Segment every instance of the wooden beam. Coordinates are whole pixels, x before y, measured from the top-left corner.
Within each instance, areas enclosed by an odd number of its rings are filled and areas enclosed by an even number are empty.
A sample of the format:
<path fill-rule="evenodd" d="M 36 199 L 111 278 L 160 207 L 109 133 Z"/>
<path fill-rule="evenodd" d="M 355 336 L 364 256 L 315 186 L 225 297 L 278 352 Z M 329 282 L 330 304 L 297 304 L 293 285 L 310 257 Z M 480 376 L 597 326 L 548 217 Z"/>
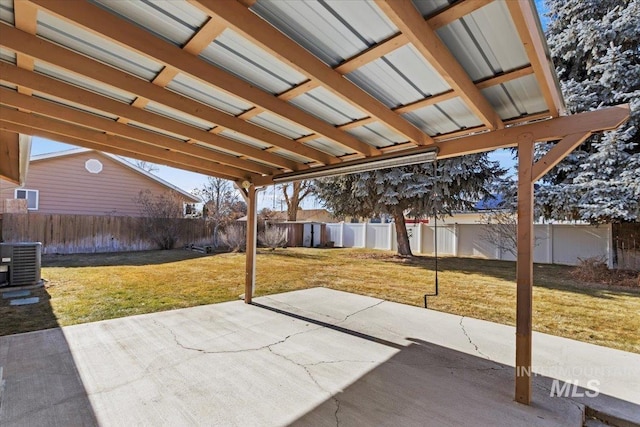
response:
<path fill-rule="evenodd" d="M 227 27 L 220 21 L 210 18 L 183 47 L 183 50 L 193 55 L 198 55 L 222 33 Z"/>
<path fill-rule="evenodd" d="M 98 7 L 86 2 L 75 2 L 71 9 L 66 0 L 32 0 L 40 7 L 58 16 L 62 19 L 80 26 L 96 34 L 110 39 L 122 45 L 163 64 L 171 66 L 206 83 L 214 86 L 234 96 L 281 116 L 286 119 L 310 129 L 354 150 L 370 155 L 379 153 L 375 148 L 337 129 L 330 124 L 284 101 L 233 75 L 198 58 L 138 27 Z M 311 155 L 306 156 L 327 164 L 327 159 L 323 152 L 309 147 L 297 145 L 302 149 L 306 149 Z M 236 5 L 246 11 L 243 6 L 236 2 L 221 2 L 226 7 Z M 222 125 L 240 131 L 232 127 Z"/>
<path fill-rule="evenodd" d="M 119 116 L 120 123 L 132 120 L 152 126 L 172 133 L 184 135 L 195 140 L 207 143 L 219 148 L 236 152 L 257 160 L 295 170 L 306 169 L 297 163 L 273 154 L 231 140 L 148 111 L 143 110 L 61 81 L 39 74 L 18 68 L 10 64 L 0 62 L 0 80 L 14 84 L 31 88 L 37 92 L 44 93 L 84 105 Z M 253 172 L 270 174 L 276 170 L 266 166 Z"/>
<path fill-rule="evenodd" d="M 35 5 L 25 0 L 20 1 L 14 1 L 14 19 L 15 27 L 27 33 L 35 35 L 37 31 L 37 9 Z M 34 70 L 34 59 L 27 55 L 20 53 L 16 53 L 16 64 L 20 67 L 29 70 Z M 18 92 L 27 95 L 31 95 L 31 91 L 27 88 L 18 85 Z"/>
<path fill-rule="evenodd" d="M 591 132 L 585 132 L 583 133 L 571 134 L 561 140 L 547 153 L 533 164 L 532 181 L 534 182 L 540 179 L 570 153 L 587 139 L 591 136 Z"/>
<path fill-rule="evenodd" d="M 325 164 L 330 164 L 340 162 L 337 158 L 314 148 L 301 145 L 292 140 L 267 129 L 249 123 L 201 103 L 158 86 L 79 54 L 42 39 L 29 35 L 6 24 L 0 22 L 0 31 L 3 35 L 0 39 L 0 45 L 14 51 L 24 53 L 55 65 L 114 87 L 122 89 L 139 96 L 184 112 L 275 146 L 307 157 Z"/>
<path fill-rule="evenodd" d="M 80 111 L 17 93 L 9 89 L 0 89 L 0 104 L 18 108 L 23 108 L 42 115 L 82 126 L 106 132 L 138 141 L 139 150 L 142 154 L 151 145 L 175 152 L 183 153 L 222 164 L 229 175 L 233 175 L 240 178 L 252 174 L 247 166 L 247 162 L 232 156 L 221 154 L 158 134 L 100 117 L 90 113 Z M 9 113 L 3 112 L 4 116 Z"/>
<path fill-rule="evenodd" d="M 515 400 L 520 403 L 529 405 L 531 401 L 532 325 L 533 251 L 534 247 L 533 212 L 533 191 L 532 170 L 535 141 L 532 134 L 524 134 L 518 142 L 518 186 L 517 227 L 517 268 L 516 325 L 516 362 Z"/>
<path fill-rule="evenodd" d="M 20 158 L 19 135 L 18 133 L 5 131 L 0 131 L 0 179 L 6 180 L 19 185 L 20 183 Z"/>
<path fill-rule="evenodd" d="M 306 81 L 278 95 L 278 98 L 282 100 L 288 101 L 302 94 L 307 92 L 320 86 L 318 82 L 310 80 Z"/>
<path fill-rule="evenodd" d="M 255 267 L 256 257 L 257 235 L 257 206 L 256 187 L 252 183 L 246 190 L 247 210 L 246 241 L 245 283 L 245 289 L 244 300 L 246 304 L 251 304 L 255 288 Z"/>
<path fill-rule="evenodd" d="M 25 113 L 20 113 L 26 116 L 22 119 L 11 117 L 11 121 L 5 121 L 4 115 L 0 119 L 0 130 L 3 130 L 36 136 L 73 145 L 102 151 L 117 155 L 138 159 L 207 175 L 232 180 L 239 178 L 227 175 L 217 169 L 217 164 L 201 159 L 194 159 L 180 153 L 174 153 L 167 157 L 167 151 L 153 147 L 144 154 L 139 152 L 139 143 L 127 139 L 82 128 L 73 129 L 73 125 L 61 122 L 55 122 L 54 120 Z M 82 138 L 71 136 L 78 133 Z"/>
<path fill-rule="evenodd" d="M 420 146 L 431 142 L 430 138 L 422 131 L 392 111 L 378 100 L 345 78 L 339 73 L 329 67 L 304 48 L 289 38 L 270 24 L 249 10 L 239 2 L 221 2 L 217 0 L 188 0 L 193 4 L 212 16 L 222 19 L 233 29 L 289 66 L 318 82 L 331 92 L 345 101 L 361 109 Z M 380 153 L 377 151 L 371 151 L 365 147 L 350 146 L 350 148 L 368 156 Z"/>
<path fill-rule="evenodd" d="M 492 77 L 479 81 L 475 82 L 476 87 L 480 90 L 503 83 L 519 78 L 532 74 L 534 73 L 533 69 L 530 65 L 526 65 L 517 69 L 502 73 Z"/>
<path fill-rule="evenodd" d="M 628 119 L 630 114 L 629 103 L 598 110 L 532 123 L 464 137 L 457 139 L 436 143 L 439 149 L 438 158 L 446 158 L 515 146 L 518 139 L 524 134 L 531 133 L 535 141 L 545 141 L 562 139 L 567 135 L 579 133 L 606 131 L 616 129 Z"/>
<path fill-rule="evenodd" d="M 337 127 L 343 130 L 347 130 L 373 123 L 377 120 L 376 119 L 371 117 L 366 117 L 366 118 L 354 120 L 354 121 L 340 125 Z M 410 144 L 408 145 L 412 145 L 414 144 Z"/>
<path fill-rule="evenodd" d="M 546 42 L 543 38 L 536 12 L 532 8 L 534 3 L 527 0 L 515 0 L 505 2 L 508 8 L 514 23 L 525 49 L 527 56 L 536 76 L 542 93 L 548 108 L 552 116 L 556 116 L 565 114 L 565 109 L 559 86 L 550 67 L 550 62 L 547 56 Z"/>
<path fill-rule="evenodd" d="M 398 33 L 374 45 L 337 65 L 334 70 L 343 75 L 347 74 L 368 63 L 374 61 L 391 52 L 409 43 L 408 39 L 403 33 Z"/>
<path fill-rule="evenodd" d="M 399 113 L 405 113 L 409 112 L 414 111 L 421 108 L 448 100 L 456 97 L 459 95 L 454 91 L 449 89 L 449 91 L 439 94 L 434 95 L 396 108 L 393 110 Z"/>
<path fill-rule="evenodd" d="M 494 109 L 475 86 L 463 68 L 454 57 L 435 32 L 430 26 L 425 24 L 424 19 L 415 7 L 411 0 L 375 0 L 377 4 L 387 16 L 409 40 L 460 97 L 477 117 L 490 129 L 494 129 L 503 127 L 502 121 Z"/>
<path fill-rule="evenodd" d="M 453 22 L 493 2 L 495 0 L 462 0 L 454 3 L 426 19 L 431 29 L 436 30 Z"/>

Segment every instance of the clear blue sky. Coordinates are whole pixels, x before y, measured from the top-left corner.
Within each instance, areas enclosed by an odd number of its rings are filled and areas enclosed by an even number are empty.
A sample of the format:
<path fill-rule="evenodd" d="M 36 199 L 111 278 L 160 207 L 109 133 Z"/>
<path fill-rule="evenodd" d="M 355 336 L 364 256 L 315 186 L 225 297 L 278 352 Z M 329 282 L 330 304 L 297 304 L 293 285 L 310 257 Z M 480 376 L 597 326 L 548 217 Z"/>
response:
<path fill-rule="evenodd" d="M 206 183 L 207 179 L 206 175 L 181 170 L 161 165 L 157 165 L 160 170 L 154 173 L 164 180 L 185 190 L 190 191 L 201 186 Z M 74 148 L 73 146 L 48 140 L 42 138 L 34 137 L 32 147 L 32 155 L 61 151 Z M 280 210 L 281 205 L 284 206 L 284 202 L 280 198 L 279 194 L 274 194 L 273 188 L 271 187 L 259 194 L 259 209 L 266 207 L 272 209 Z M 491 160 L 498 161 L 504 168 L 513 169 L 515 165 L 512 153 L 508 150 L 497 150 L 489 154 Z M 544 0 L 534 0 L 544 29 L 548 20 L 544 15 L 546 10 L 544 6 Z M 312 199 L 304 202 L 302 207 L 306 209 L 316 208 L 320 207 L 316 200 Z"/>

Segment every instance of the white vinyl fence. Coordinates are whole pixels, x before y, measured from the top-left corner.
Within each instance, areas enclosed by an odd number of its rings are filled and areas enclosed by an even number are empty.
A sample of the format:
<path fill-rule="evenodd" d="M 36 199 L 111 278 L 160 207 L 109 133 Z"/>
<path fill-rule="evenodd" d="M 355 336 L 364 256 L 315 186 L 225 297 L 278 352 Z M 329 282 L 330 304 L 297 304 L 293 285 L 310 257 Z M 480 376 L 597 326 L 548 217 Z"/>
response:
<path fill-rule="evenodd" d="M 534 228 L 536 240 L 534 254 L 534 262 L 573 265 L 578 264 L 579 260 L 594 257 L 602 258 L 609 266 L 613 268 L 612 245 L 612 232 L 611 225 L 593 226 L 588 225 L 544 224 L 536 224 Z M 438 254 L 461 257 L 473 257 L 504 260 L 515 260 L 514 256 L 507 251 L 502 251 L 493 244 L 482 239 L 484 224 L 447 224 L 438 226 Z M 395 224 L 347 223 L 326 224 L 327 241 L 333 241 L 336 247 L 381 249 L 386 250 L 397 250 Z M 407 224 L 411 247 L 414 253 L 429 255 L 434 253 L 434 226 L 429 224 Z"/>

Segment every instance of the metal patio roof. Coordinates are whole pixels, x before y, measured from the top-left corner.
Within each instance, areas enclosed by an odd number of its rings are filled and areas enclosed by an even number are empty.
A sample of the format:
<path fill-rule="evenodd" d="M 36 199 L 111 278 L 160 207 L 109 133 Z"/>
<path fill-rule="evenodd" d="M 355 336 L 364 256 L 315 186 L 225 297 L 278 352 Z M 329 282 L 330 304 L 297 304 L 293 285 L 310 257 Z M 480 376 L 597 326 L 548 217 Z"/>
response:
<path fill-rule="evenodd" d="M 563 103 L 533 1 L 471 0 L 349 0 L 286 1 L 266 0 L 86 0 L 0 0 L 0 130 L 34 135 L 220 177 L 264 185 L 280 174 L 425 147 L 438 146 L 443 157 L 513 145 L 514 141 L 497 140 L 491 144 L 471 144 L 468 149 L 447 141 L 564 115 Z M 545 139 L 560 139 L 555 133 Z"/>

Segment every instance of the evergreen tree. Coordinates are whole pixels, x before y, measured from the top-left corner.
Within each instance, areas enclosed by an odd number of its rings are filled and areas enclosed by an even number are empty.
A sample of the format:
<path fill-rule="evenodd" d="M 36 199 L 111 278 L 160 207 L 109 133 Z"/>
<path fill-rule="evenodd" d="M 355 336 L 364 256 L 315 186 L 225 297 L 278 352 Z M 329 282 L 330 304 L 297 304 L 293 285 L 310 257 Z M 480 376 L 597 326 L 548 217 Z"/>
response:
<path fill-rule="evenodd" d="M 640 105 L 640 0 L 545 0 L 549 18 L 547 37 L 569 112 L 576 113 L 623 103 L 631 103 L 631 119 L 616 131 L 593 136 L 549 173 L 538 190 L 536 197 L 546 217 L 555 219 L 584 220 L 594 223 L 633 221 L 640 218 Z M 537 155 L 541 155 L 550 148 L 550 144 L 541 144 L 537 149 Z"/>
<path fill-rule="evenodd" d="M 487 154 L 483 153 L 454 158 L 437 162 L 437 173 L 434 164 L 428 163 L 322 179 L 316 181 L 316 194 L 336 216 L 351 216 L 370 217 L 386 213 L 393 217 L 397 234 L 398 254 L 404 256 L 412 256 L 405 221 L 405 214 L 415 217 L 425 216 L 436 212 L 439 216 L 466 209 L 471 209 L 476 202 L 489 194 L 488 188 L 495 177 L 505 173 L 496 163 L 488 160 Z"/>

